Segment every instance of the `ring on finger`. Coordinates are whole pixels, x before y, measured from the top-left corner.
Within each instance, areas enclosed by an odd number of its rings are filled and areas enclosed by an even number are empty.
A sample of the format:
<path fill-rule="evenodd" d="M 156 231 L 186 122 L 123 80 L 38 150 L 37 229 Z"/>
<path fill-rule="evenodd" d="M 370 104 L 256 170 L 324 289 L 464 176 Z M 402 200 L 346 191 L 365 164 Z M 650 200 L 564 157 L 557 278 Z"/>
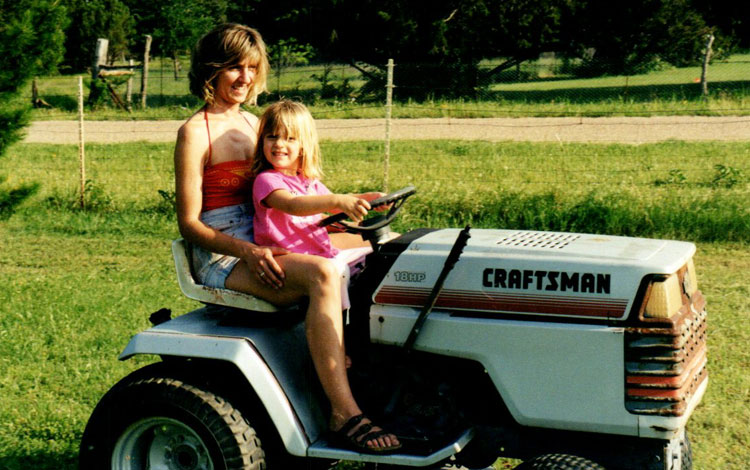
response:
<path fill-rule="evenodd" d="M 258 274 L 260 278 L 264 278 L 266 274 L 264 271 L 260 271 Z"/>

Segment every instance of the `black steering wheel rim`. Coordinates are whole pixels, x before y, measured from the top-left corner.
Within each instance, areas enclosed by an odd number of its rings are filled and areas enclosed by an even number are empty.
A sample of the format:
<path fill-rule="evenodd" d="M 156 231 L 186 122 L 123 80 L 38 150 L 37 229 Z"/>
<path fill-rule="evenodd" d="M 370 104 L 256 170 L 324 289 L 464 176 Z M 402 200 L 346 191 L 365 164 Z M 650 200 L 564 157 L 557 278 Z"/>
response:
<path fill-rule="evenodd" d="M 405 200 L 416 192 L 416 188 L 411 185 L 397 191 L 373 200 L 370 203 L 372 209 L 388 204 L 393 204 L 385 215 L 380 215 L 363 221 L 363 225 L 357 225 L 343 221 L 348 217 L 343 213 L 335 214 L 323 219 L 318 225 L 322 227 L 332 225 L 340 227 L 347 231 L 358 233 L 364 233 L 378 230 L 391 223 L 400 210 Z"/>

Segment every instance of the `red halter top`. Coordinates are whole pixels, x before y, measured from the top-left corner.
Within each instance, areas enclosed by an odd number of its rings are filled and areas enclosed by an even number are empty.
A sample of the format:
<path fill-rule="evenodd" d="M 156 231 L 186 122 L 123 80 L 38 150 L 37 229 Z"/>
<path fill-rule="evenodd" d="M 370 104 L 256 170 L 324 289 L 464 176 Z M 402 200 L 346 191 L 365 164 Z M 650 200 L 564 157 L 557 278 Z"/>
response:
<path fill-rule="evenodd" d="M 212 149 L 210 132 L 207 113 L 204 108 L 204 115 L 208 136 L 209 147 L 208 164 L 204 167 L 203 182 L 203 193 L 202 212 L 223 207 L 251 202 L 253 178 L 251 168 L 251 160 L 235 160 L 222 162 L 215 165 L 211 165 Z M 246 122 L 253 128 L 249 121 L 245 118 Z"/>

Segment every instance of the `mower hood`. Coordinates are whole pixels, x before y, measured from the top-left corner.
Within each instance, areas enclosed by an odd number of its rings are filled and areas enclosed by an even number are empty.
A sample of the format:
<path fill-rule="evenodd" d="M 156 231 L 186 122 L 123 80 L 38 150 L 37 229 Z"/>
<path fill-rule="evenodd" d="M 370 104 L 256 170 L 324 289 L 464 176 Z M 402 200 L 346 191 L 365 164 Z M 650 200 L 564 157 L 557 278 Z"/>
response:
<path fill-rule="evenodd" d="M 672 274 L 688 262 L 695 252 L 695 246 L 689 242 L 575 233 L 474 229 L 461 257 L 446 280 L 434 308 L 464 311 L 499 312 L 514 314 L 535 314 L 605 319 L 624 319 L 632 307 L 641 284 L 647 276 Z M 460 230 L 454 228 L 430 232 L 413 240 L 394 262 L 374 294 L 373 300 L 377 304 L 422 307 Z"/>

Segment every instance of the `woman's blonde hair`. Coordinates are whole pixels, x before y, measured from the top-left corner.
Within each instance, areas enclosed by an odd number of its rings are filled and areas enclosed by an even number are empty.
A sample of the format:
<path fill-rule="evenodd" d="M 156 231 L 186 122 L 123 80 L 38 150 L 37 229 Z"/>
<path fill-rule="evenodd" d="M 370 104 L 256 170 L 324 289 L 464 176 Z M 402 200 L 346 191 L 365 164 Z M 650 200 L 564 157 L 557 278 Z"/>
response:
<path fill-rule="evenodd" d="M 300 172 L 305 178 L 319 179 L 323 176 L 321 157 L 317 132 L 314 120 L 306 106 L 301 103 L 289 100 L 282 100 L 271 105 L 266 109 L 260 119 L 258 134 L 259 136 L 253 163 L 253 169 L 254 175 L 274 167 L 266 160 L 263 147 L 266 136 L 271 135 L 283 135 L 296 138 L 300 145 Z"/>
<path fill-rule="evenodd" d="M 266 83 L 269 70 L 269 65 L 265 44 L 259 32 L 252 28 L 234 23 L 225 23 L 214 28 L 199 39 L 192 53 L 191 67 L 189 72 L 190 92 L 208 104 L 213 104 L 215 99 L 215 81 L 221 71 L 247 60 L 257 67 L 256 73 L 246 101 L 256 105 L 258 95 L 267 90 Z"/>

